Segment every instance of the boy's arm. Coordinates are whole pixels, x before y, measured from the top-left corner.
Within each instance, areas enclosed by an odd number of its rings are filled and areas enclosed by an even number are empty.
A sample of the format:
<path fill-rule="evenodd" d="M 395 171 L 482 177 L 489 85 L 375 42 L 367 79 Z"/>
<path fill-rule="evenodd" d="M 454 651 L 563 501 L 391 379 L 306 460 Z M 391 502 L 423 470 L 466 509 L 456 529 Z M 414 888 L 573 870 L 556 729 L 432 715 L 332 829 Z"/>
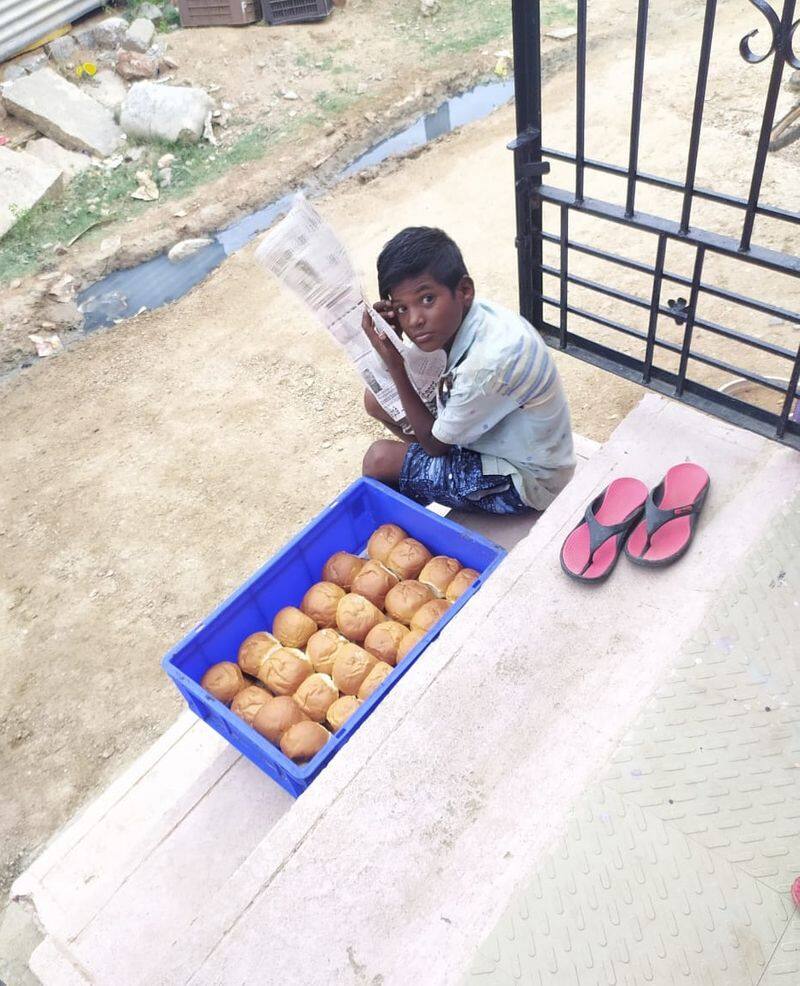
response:
<path fill-rule="evenodd" d="M 430 456 L 442 456 L 448 453 L 453 446 L 441 442 L 433 436 L 432 430 L 435 419 L 417 393 L 408 376 L 402 354 L 379 332 L 375 328 L 367 310 L 365 308 L 362 325 L 373 346 L 385 365 L 396 387 L 407 418 L 414 432 L 415 439 Z M 376 308 L 384 317 L 391 316 L 390 306 L 382 312 L 377 304 Z"/>

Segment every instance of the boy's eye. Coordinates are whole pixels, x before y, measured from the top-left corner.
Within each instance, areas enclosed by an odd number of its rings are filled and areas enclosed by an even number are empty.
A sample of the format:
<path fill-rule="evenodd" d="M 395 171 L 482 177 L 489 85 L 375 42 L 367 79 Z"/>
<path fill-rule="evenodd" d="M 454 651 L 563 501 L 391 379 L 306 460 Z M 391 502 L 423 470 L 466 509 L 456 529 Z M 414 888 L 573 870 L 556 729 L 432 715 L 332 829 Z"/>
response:
<path fill-rule="evenodd" d="M 428 295 L 423 296 L 422 300 L 424 304 L 428 305 L 432 304 L 435 300 L 435 296 L 431 294 L 426 294 Z"/>
<path fill-rule="evenodd" d="M 394 305 L 395 314 L 400 315 L 404 315 L 406 312 L 406 307 L 399 305 Z"/>

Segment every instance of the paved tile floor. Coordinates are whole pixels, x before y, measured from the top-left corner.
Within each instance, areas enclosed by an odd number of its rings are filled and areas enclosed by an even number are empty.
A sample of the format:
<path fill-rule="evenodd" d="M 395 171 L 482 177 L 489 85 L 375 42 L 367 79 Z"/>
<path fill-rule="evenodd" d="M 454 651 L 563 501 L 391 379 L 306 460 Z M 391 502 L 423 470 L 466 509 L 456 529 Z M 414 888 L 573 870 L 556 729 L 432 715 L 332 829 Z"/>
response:
<path fill-rule="evenodd" d="M 797 986 L 800 982 L 800 914 L 794 910 L 789 890 L 800 871 L 800 496 L 772 526 L 710 604 L 705 620 L 676 656 L 674 667 L 625 735 L 605 776 L 574 805 L 563 837 L 533 875 L 529 875 L 477 955 L 466 979 L 470 986 L 673 986 Z"/>

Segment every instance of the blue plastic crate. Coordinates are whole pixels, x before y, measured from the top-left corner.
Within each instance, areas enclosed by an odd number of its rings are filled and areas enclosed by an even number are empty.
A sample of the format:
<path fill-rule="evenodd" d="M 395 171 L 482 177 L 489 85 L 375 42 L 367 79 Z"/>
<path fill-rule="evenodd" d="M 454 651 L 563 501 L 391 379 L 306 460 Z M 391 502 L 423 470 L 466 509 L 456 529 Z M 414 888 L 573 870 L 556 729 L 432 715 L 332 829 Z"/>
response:
<path fill-rule="evenodd" d="M 290 542 L 163 658 L 162 665 L 193 711 L 293 796 L 300 795 L 404 674 L 499 564 L 506 552 L 496 544 L 420 506 L 373 480 L 359 479 Z M 298 605 L 308 588 L 320 579 L 323 565 L 334 552 L 344 550 L 363 555 L 369 535 L 383 523 L 396 523 L 436 554 L 447 554 L 481 573 L 480 577 L 351 717 L 309 763 L 297 765 L 198 684 L 209 666 L 224 660 L 235 661 L 240 643 L 251 633 L 271 628 L 274 615 L 286 605 Z"/>

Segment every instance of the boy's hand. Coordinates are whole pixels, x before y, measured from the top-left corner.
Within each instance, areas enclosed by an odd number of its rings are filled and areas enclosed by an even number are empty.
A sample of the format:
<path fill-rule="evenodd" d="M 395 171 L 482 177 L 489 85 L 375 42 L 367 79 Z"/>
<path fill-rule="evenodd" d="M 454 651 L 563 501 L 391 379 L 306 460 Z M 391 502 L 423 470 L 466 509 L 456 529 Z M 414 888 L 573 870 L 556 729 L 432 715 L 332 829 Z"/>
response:
<path fill-rule="evenodd" d="M 374 310 L 381 315 L 384 319 L 392 328 L 397 336 L 400 338 L 402 337 L 402 331 L 394 311 L 392 302 L 387 300 L 379 300 L 373 306 Z"/>
<path fill-rule="evenodd" d="M 362 318 L 362 327 L 365 333 L 391 375 L 404 371 L 405 365 L 402 355 L 389 340 L 383 331 L 376 328 L 368 310 L 365 306 Z M 390 303 L 386 302 L 378 302 L 375 306 L 375 310 L 394 327 L 390 321 L 394 316 Z"/>

